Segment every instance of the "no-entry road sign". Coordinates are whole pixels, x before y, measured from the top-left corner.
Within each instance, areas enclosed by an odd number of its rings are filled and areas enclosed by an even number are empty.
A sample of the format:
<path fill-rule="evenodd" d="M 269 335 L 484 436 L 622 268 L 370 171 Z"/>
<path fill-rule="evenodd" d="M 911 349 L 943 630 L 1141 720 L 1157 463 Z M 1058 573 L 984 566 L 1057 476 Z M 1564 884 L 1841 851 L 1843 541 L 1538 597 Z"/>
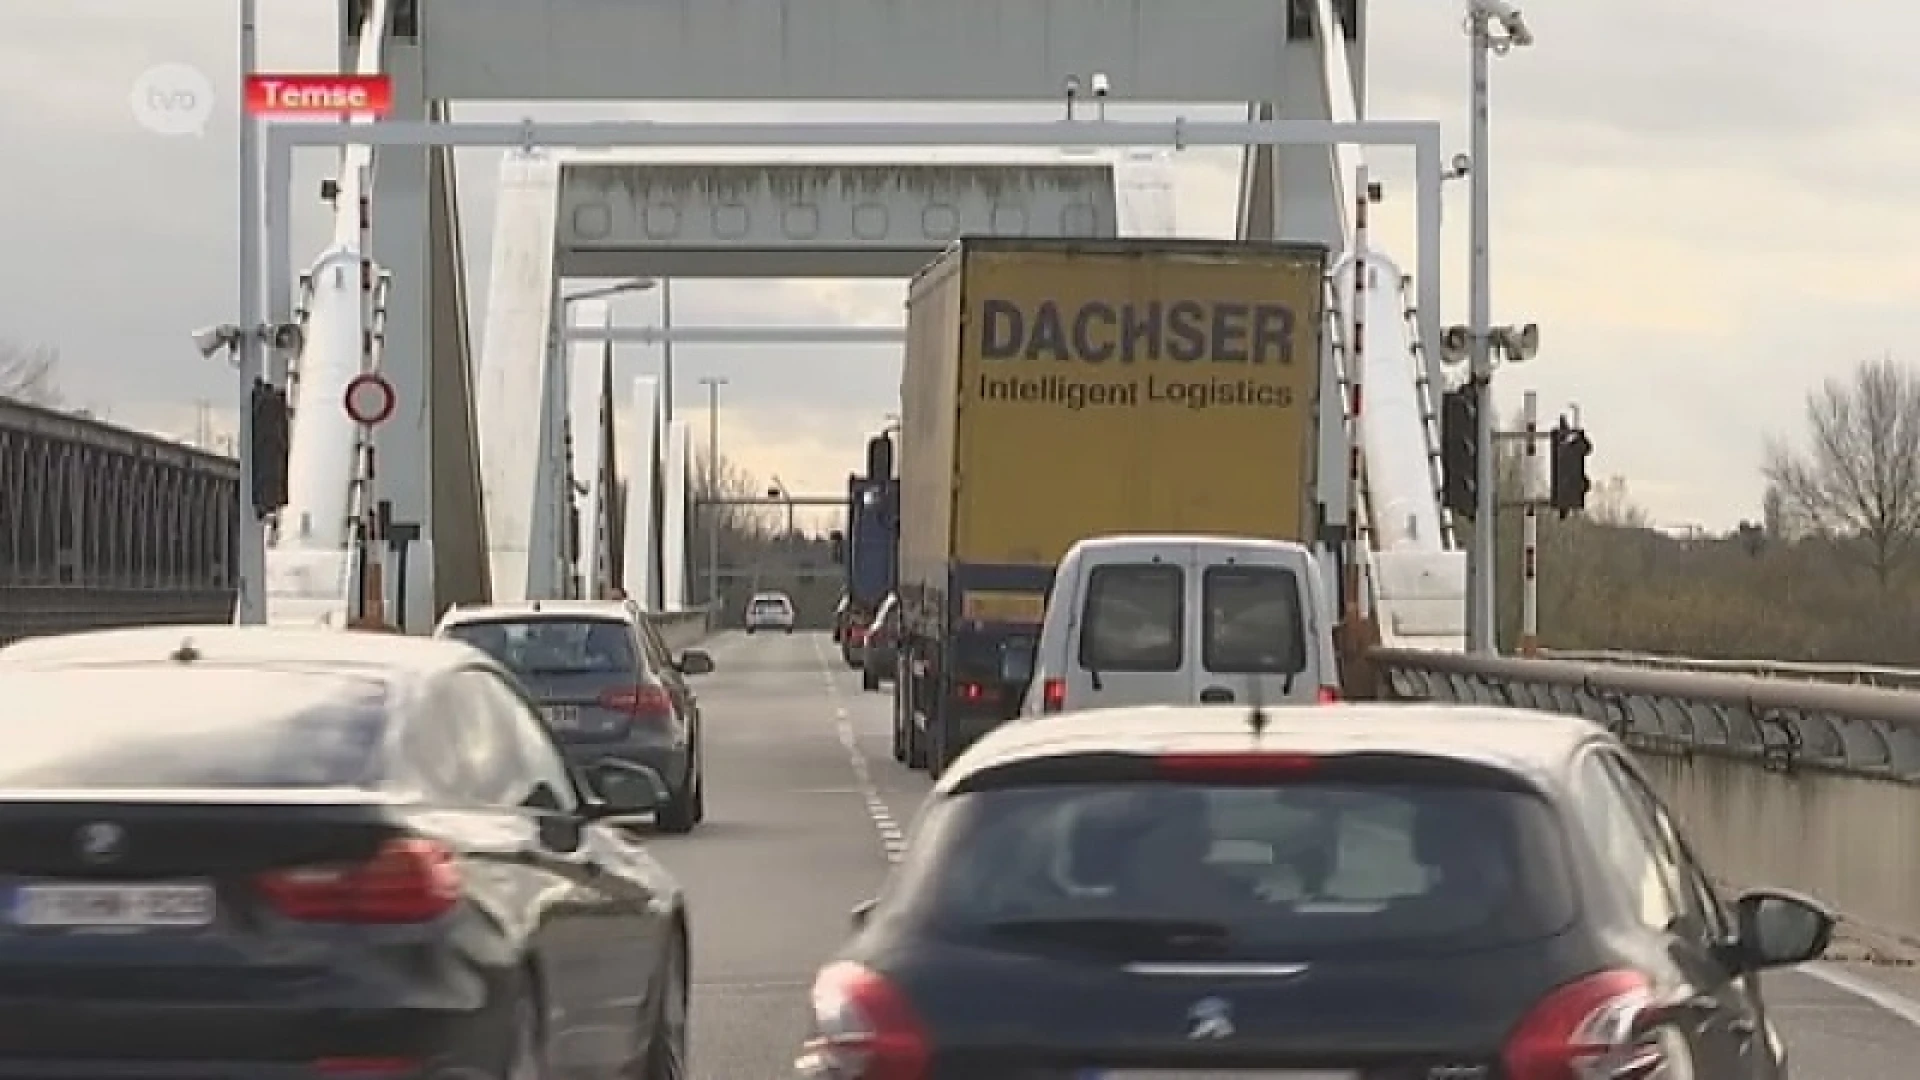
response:
<path fill-rule="evenodd" d="M 379 374 L 370 372 L 358 375 L 347 384 L 343 397 L 345 412 L 356 423 L 370 426 L 379 424 L 391 416 L 397 404 L 397 395 L 392 385 Z"/>

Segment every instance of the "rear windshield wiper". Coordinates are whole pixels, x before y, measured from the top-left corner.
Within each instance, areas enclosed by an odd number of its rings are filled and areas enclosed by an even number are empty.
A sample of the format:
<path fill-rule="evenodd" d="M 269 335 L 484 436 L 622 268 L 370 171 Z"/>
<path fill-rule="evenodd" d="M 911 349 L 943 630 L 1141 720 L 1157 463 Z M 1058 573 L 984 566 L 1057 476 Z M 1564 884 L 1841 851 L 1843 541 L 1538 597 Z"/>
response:
<path fill-rule="evenodd" d="M 1232 939 L 1231 931 L 1223 924 L 1201 920 L 1141 917 L 1080 917 L 1076 918 L 1038 918 L 1003 920 L 986 924 L 984 928 L 991 935 L 1041 940 L 1092 948 L 1130 952 L 1150 950 L 1214 952 L 1223 949 Z"/>

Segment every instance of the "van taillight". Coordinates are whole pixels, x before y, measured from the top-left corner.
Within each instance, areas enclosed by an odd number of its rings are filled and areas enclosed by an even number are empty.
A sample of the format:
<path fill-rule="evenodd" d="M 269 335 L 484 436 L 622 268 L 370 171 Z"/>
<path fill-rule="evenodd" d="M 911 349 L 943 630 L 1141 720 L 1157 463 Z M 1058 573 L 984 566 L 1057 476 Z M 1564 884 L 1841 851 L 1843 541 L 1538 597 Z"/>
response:
<path fill-rule="evenodd" d="M 441 842 L 423 837 L 406 837 L 389 840 L 372 857 L 358 864 L 305 867 L 273 871 L 260 875 L 256 884 L 266 902 L 285 917 L 301 921 L 367 924 L 392 924 L 430 921 L 452 909 L 462 896 L 462 884 L 453 851 Z"/>
<path fill-rule="evenodd" d="M 1066 682 L 1064 678 L 1046 678 L 1042 686 L 1042 708 L 1044 712 L 1051 713 L 1064 711 L 1066 700 Z"/>
<path fill-rule="evenodd" d="M 1668 1060 L 1672 1042 L 1659 1038 L 1663 1011 L 1654 1004 L 1649 981 L 1636 971 L 1610 970 L 1589 975 L 1556 989 L 1539 1002 L 1509 1035 L 1502 1053 L 1508 1080 L 1585 1080 L 1590 1077 L 1632 1077 L 1664 1075 L 1661 1067 L 1687 1064 Z"/>
<path fill-rule="evenodd" d="M 794 1065 L 795 1076 L 825 1080 L 924 1080 L 929 1074 L 931 1047 L 929 1036 L 904 996 L 885 978 L 861 965 L 843 962 L 831 965 L 821 972 L 811 989 L 812 1031 Z"/>
<path fill-rule="evenodd" d="M 661 685 L 644 685 L 610 690 L 601 694 L 598 700 L 600 707 L 625 714 L 634 721 L 660 724 L 670 722 L 674 716 L 674 705 L 670 693 Z"/>
<path fill-rule="evenodd" d="M 1317 703 L 1324 705 L 1341 703 L 1342 698 L 1337 688 L 1323 686 L 1318 689 L 1317 696 Z"/>

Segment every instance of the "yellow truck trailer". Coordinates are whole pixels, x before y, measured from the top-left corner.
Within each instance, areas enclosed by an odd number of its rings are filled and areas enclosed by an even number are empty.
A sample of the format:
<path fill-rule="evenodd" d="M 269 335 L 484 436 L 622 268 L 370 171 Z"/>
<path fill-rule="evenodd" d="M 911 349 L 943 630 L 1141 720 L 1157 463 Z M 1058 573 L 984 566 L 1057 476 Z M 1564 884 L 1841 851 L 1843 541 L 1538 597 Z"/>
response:
<path fill-rule="evenodd" d="M 1017 657 L 1032 644 L 1054 568 L 1071 544 L 1089 535 L 1122 532 L 1204 532 L 1309 541 L 1319 518 L 1314 493 L 1326 250 L 1323 246 L 1186 240 L 1058 240 L 965 238 L 920 273 L 910 284 L 902 394 L 899 596 L 902 607 L 901 672 L 895 683 L 910 759 L 939 765 L 1018 708 Z"/>

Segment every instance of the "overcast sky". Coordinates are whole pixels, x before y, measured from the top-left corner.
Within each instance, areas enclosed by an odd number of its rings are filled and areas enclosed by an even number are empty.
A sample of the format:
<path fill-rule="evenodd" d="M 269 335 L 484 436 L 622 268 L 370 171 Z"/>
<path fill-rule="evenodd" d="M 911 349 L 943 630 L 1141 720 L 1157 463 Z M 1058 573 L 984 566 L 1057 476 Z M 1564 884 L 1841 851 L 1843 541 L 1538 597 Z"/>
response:
<path fill-rule="evenodd" d="M 1503 406 L 1535 387 L 1550 411 L 1577 401 L 1596 446 L 1595 471 L 1619 475 L 1662 524 L 1722 527 L 1758 511 L 1760 442 L 1767 431 L 1796 432 L 1803 393 L 1823 377 L 1887 351 L 1920 363 L 1920 70 L 1909 57 L 1920 36 L 1920 7 L 1894 0 L 1861 0 L 1827 19 L 1787 2 L 1610 0 L 1528 10 L 1540 45 L 1497 62 L 1494 151 L 1496 321 L 1541 323 L 1542 355 L 1502 380 Z M 0 338 L 59 347 L 66 396 L 123 424 L 186 435 L 207 401 L 219 426 L 230 423 L 231 374 L 194 351 L 187 332 L 235 314 L 234 0 L 68 0 L 17 6 L 0 41 L 0 126 L 14 167 L 0 203 Z M 898 354 L 890 347 L 682 349 L 682 414 L 704 425 L 699 375 L 728 375 L 722 434 L 732 457 L 763 477 L 777 471 L 794 491 L 833 491 L 857 462 L 863 437 L 897 408 Z M 1464 149 L 1465 57 L 1457 4 L 1446 0 L 1373 0 L 1371 113 L 1378 119 L 1440 119 Z M 898 320 L 899 283 L 685 283 L 676 295 L 676 321 L 807 323 Z M 225 89 L 205 137 L 161 137 L 134 123 L 128 93 L 142 73 L 163 62 L 194 66 Z M 331 61 L 336 4 L 317 0 L 262 0 L 263 68 L 316 69 Z M 1177 168 L 1178 225 L 1187 234 L 1230 234 L 1237 177 L 1233 159 L 1189 154 Z M 463 151 L 461 178 L 475 298 L 483 302 L 496 154 Z M 1388 247 L 1413 264 L 1408 170 L 1390 157 L 1374 161 L 1389 186 L 1378 228 Z M 1448 201 L 1448 321 L 1463 320 L 1466 200 L 1460 191 Z M 296 252 L 318 253 L 324 222 L 313 212 L 300 220 Z M 631 346 L 622 359 L 628 375 L 654 370 L 649 350 Z M 651 297 L 627 298 L 622 318 L 651 319 Z"/>

